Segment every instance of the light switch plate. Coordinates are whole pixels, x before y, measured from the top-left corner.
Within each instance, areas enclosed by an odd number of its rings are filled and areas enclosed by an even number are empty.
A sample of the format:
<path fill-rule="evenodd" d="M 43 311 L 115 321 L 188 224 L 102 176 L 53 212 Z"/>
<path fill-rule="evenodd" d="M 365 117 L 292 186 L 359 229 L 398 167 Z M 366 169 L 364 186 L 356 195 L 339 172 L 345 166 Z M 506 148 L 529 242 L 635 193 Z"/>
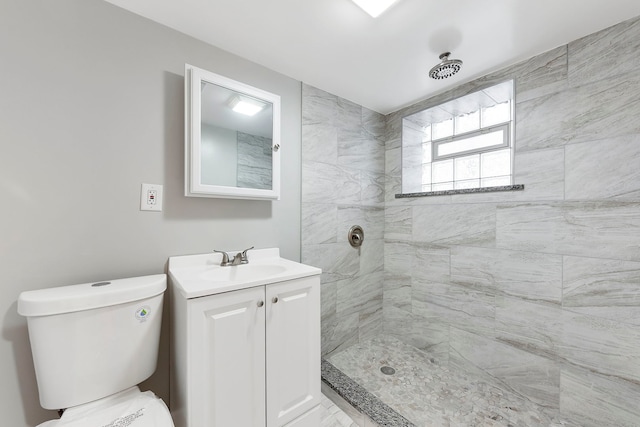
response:
<path fill-rule="evenodd" d="M 141 187 L 140 210 L 147 211 L 162 211 L 162 203 L 163 199 L 162 195 L 163 191 L 163 186 L 154 184 L 147 184 L 143 183 Z"/>

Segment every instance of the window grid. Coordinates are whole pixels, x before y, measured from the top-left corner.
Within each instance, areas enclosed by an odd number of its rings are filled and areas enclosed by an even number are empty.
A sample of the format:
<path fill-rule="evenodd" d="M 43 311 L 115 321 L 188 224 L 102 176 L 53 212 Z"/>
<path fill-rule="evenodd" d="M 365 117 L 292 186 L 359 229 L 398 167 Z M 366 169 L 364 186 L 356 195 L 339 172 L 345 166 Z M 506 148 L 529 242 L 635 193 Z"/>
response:
<path fill-rule="evenodd" d="M 511 147 L 510 136 L 511 136 L 510 127 L 511 120 L 510 101 L 506 101 L 509 108 L 509 118 L 502 121 L 483 128 L 481 124 L 485 122 L 484 112 L 487 108 L 482 108 L 463 115 L 458 115 L 446 120 L 425 127 L 425 136 L 423 140 L 423 150 L 429 149 L 429 153 L 423 152 L 423 172 L 422 191 L 435 191 L 466 188 L 479 188 L 494 185 L 494 183 L 506 181 L 506 185 L 511 184 L 511 168 L 509 164 L 509 175 L 482 176 L 483 164 L 483 158 L 481 154 L 503 150 Z M 438 155 L 438 146 L 443 143 L 447 143 L 497 131 L 503 131 L 503 144 L 463 151 L 445 155 Z M 478 177 L 456 180 L 457 160 L 472 156 L 478 155 Z M 435 175 L 438 168 L 433 166 L 445 160 L 451 159 L 451 181 L 437 181 Z M 469 127 L 463 127 L 464 131 L 459 133 L 458 121 L 462 118 L 465 120 L 477 114 L 477 128 L 469 131 Z M 451 135 L 434 138 L 436 131 L 441 133 L 444 126 L 451 129 Z M 430 174 L 429 181 L 425 182 L 425 170 L 428 166 Z M 488 108 L 495 111 L 499 105 Z"/>
<path fill-rule="evenodd" d="M 407 193 L 511 185 L 513 178 L 513 110 L 514 106 L 513 89 L 513 81 L 509 80 L 460 97 L 415 113 L 403 119 L 402 150 L 408 157 L 403 154 L 402 173 L 402 189 Z"/>

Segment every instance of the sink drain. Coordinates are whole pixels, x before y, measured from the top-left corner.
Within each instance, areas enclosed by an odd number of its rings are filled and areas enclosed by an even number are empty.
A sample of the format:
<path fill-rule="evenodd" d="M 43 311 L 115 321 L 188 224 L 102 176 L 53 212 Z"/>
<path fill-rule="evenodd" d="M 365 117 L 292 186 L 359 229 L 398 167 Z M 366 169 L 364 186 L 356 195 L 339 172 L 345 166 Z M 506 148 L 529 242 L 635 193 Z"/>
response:
<path fill-rule="evenodd" d="M 392 375 L 396 373 L 395 369 L 389 366 L 384 366 L 380 368 L 380 370 L 381 372 L 386 375 Z"/>

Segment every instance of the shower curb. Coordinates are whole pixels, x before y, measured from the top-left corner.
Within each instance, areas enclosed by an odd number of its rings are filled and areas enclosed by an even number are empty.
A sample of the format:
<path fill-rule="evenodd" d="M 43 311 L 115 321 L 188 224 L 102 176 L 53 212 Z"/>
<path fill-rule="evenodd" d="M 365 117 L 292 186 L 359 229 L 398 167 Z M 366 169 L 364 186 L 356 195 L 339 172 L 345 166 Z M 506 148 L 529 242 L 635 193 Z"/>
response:
<path fill-rule="evenodd" d="M 354 381 L 326 360 L 322 358 L 321 369 L 321 375 L 323 382 L 327 385 L 356 409 L 366 415 L 372 420 L 382 427 L 418 427 L 405 418 Z"/>

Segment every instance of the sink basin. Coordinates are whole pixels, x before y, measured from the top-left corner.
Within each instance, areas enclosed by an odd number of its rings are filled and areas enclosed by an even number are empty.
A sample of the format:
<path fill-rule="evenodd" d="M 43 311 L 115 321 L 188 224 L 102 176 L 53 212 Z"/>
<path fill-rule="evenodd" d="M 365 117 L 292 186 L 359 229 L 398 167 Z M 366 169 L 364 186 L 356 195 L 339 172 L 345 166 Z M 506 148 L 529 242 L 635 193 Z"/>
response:
<path fill-rule="evenodd" d="M 249 252 L 249 263 L 235 266 L 220 266 L 222 258 L 221 253 L 213 253 L 172 257 L 169 260 L 169 278 L 172 285 L 184 298 L 190 299 L 258 286 L 322 274 L 320 269 L 282 258 L 277 247 L 268 249 L 257 249 Z M 227 251 L 232 254 L 238 251 Z"/>
<path fill-rule="evenodd" d="M 219 267 L 215 267 L 203 272 L 200 277 L 205 280 L 215 282 L 241 282 L 252 281 L 280 274 L 286 271 L 286 267 L 279 265 L 258 265 L 247 264 L 243 265 Z"/>

